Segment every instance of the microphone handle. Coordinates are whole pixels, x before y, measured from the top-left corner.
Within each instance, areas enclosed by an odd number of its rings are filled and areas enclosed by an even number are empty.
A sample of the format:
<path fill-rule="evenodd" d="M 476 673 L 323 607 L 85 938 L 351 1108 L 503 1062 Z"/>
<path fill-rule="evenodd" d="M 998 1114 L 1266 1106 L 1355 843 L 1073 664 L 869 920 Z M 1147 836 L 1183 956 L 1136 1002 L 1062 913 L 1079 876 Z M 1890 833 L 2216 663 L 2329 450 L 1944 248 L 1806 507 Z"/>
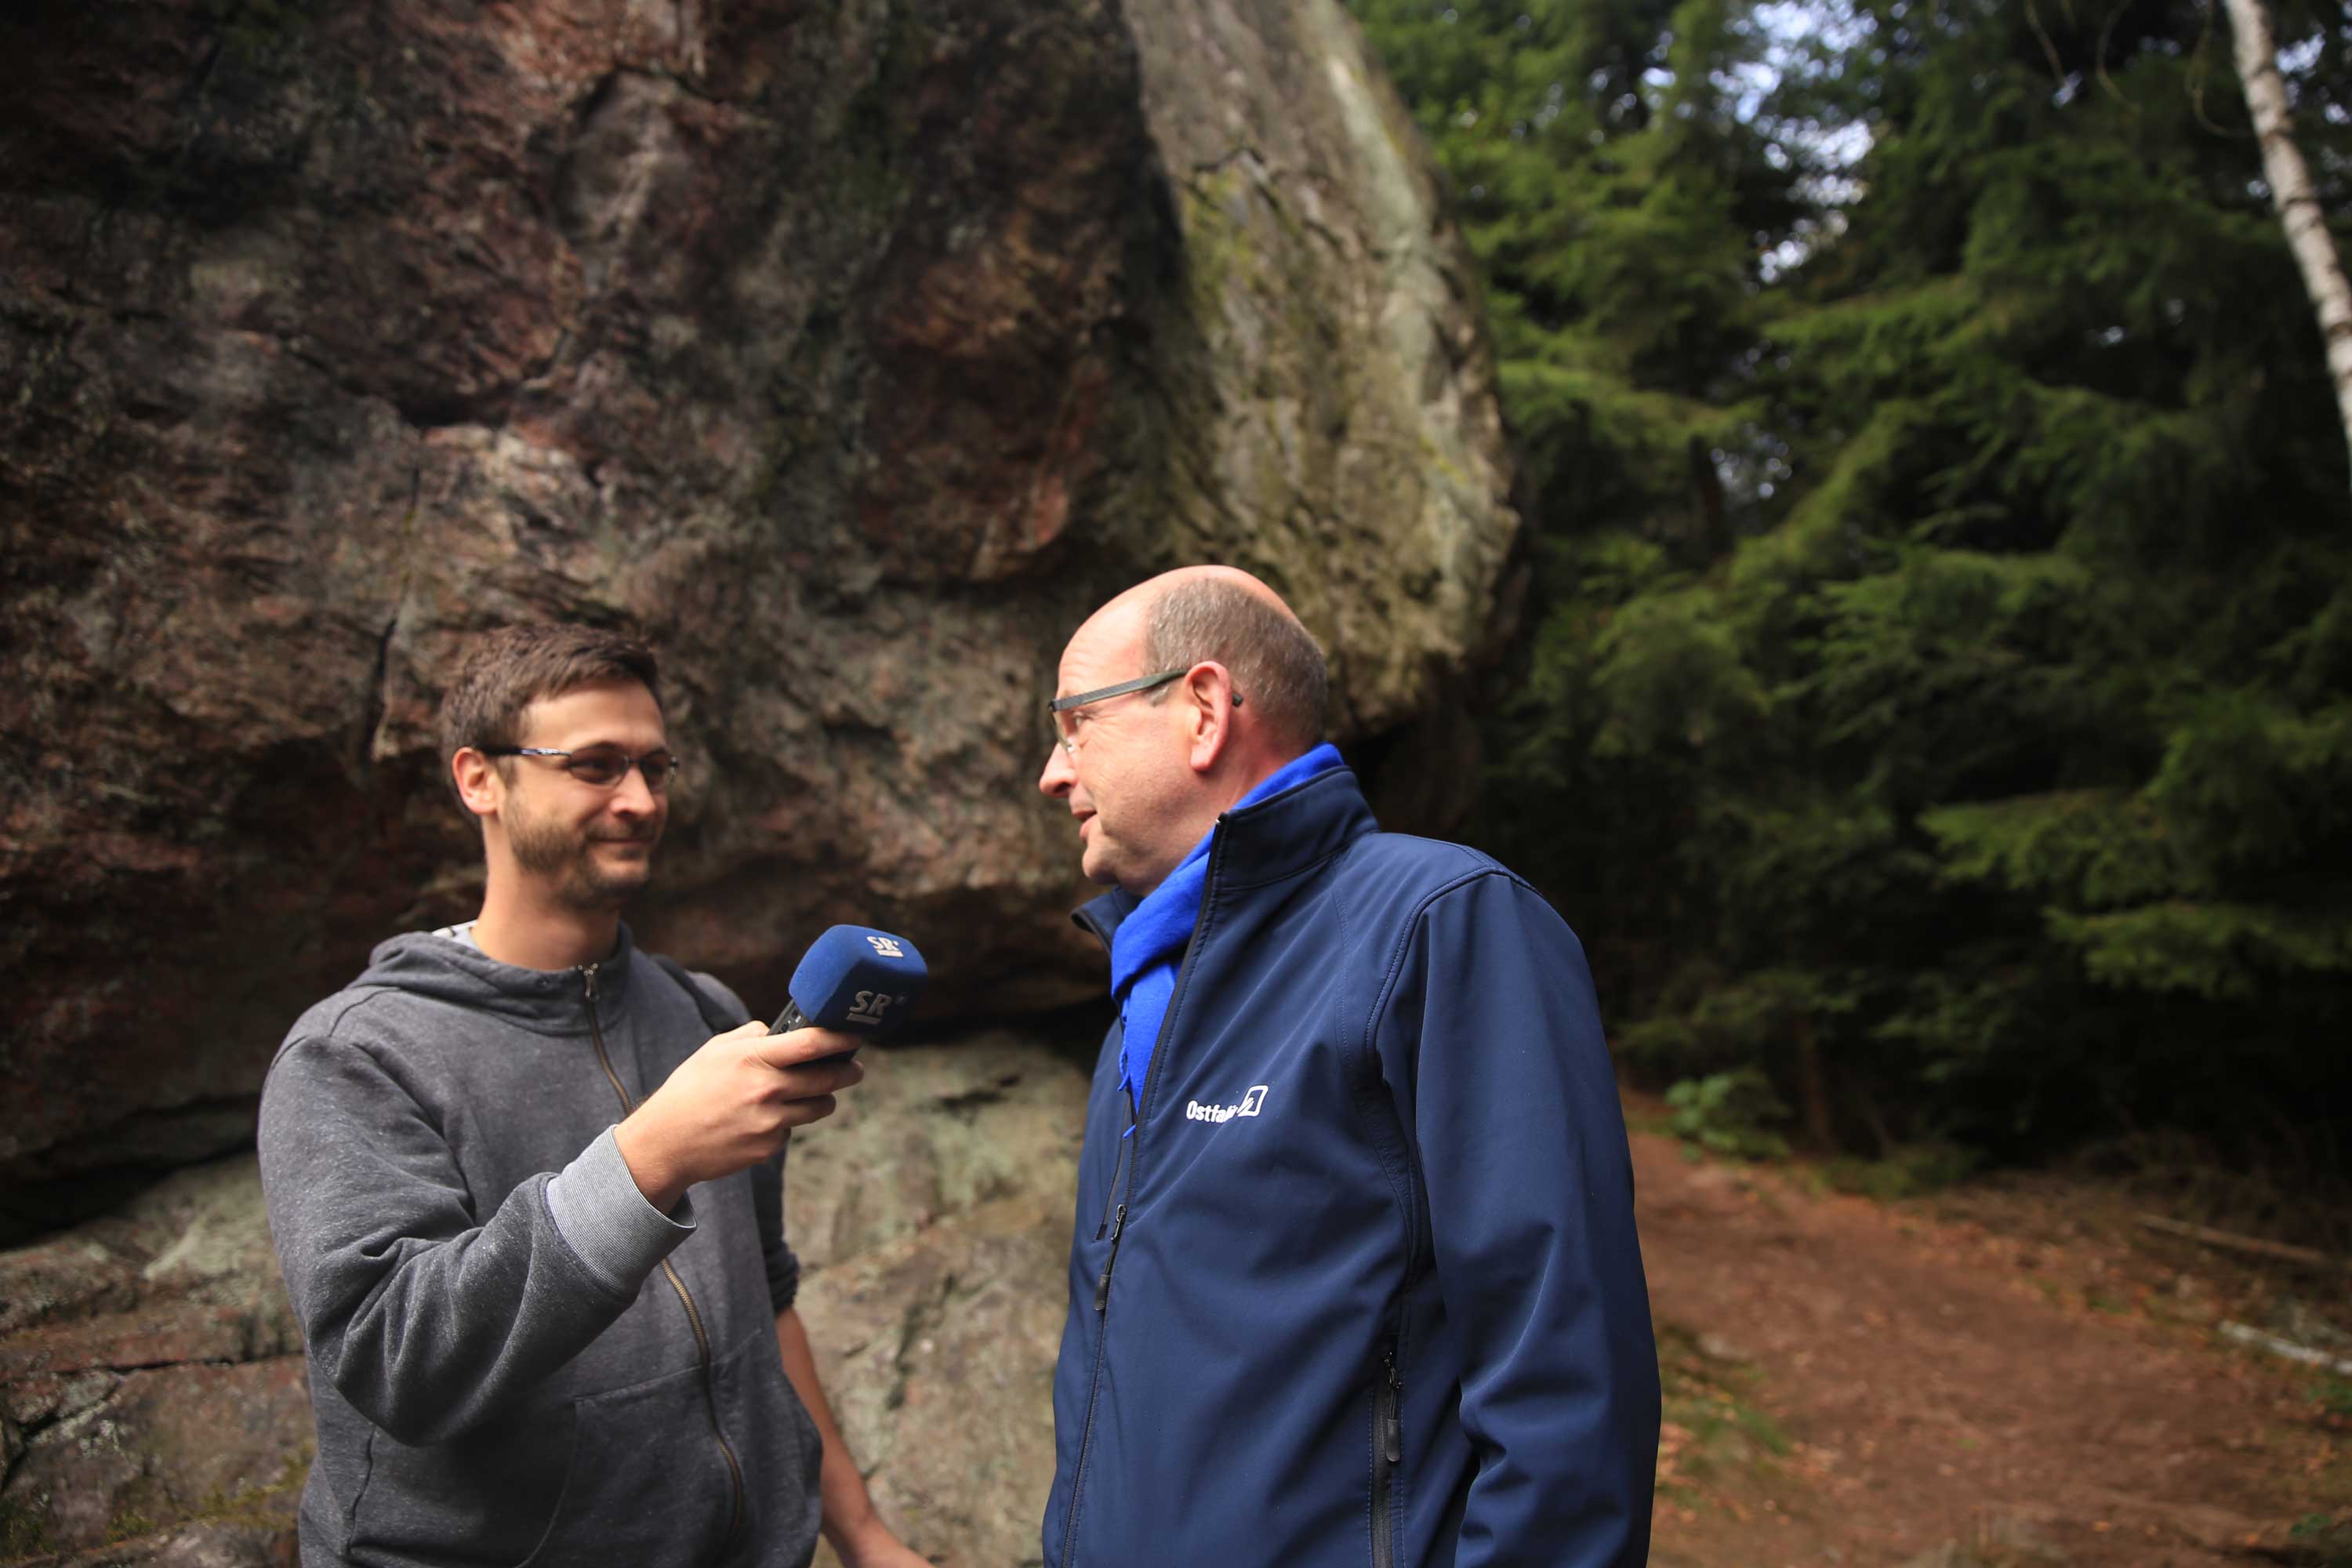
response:
<path fill-rule="evenodd" d="M 770 1037 L 790 1033 L 798 1029 L 816 1026 L 788 995 L 786 1005 L 770 1030 Z M 851 1060 L 856 1056 L 856 1047 L 850 1050 L 811 1059 L 803 1065 L 819 1066 Z"/>

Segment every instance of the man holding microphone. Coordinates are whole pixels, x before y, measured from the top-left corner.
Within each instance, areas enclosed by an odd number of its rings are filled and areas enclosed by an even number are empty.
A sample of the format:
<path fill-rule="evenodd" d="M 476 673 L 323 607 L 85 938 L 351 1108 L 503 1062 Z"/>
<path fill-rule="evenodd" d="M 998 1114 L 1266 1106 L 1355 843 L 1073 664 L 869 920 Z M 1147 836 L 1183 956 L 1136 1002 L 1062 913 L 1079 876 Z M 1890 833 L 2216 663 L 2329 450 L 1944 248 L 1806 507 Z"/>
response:
<path fill-rule="evenodd" d="M 259 1140 L 265 1191 L 285 1279 L 305 1336 L 319 1447 L 299 1516 L 305 1564 L 628 1564 L 630 1568 L 800 1568 L 822 1528 L 850 1568 L 908 1568 L 923 1563 L 880 1522 L 828 1411 L 793 1300 L 799 1267 L 782 1235 L 781 1171 L 788 1131 L 831 1113 L 835 1093 L 859 1081 L 855 1037 L 814 1027 L 772 1037 L 724 985 L 635 949 L 619 910 L 648 879 L 679 763 L 667 746 L 653 653 L 633 639 L 582 626 L 520 626 L 487 635 L 469 651 L 443 704 L 443 752 L 457 799 L 480 826 L 488 872 L 481 914 L 467 924 L 384 942 L 357 981 L 303 1015 L 278 1052 L 264 1088 Z"/>

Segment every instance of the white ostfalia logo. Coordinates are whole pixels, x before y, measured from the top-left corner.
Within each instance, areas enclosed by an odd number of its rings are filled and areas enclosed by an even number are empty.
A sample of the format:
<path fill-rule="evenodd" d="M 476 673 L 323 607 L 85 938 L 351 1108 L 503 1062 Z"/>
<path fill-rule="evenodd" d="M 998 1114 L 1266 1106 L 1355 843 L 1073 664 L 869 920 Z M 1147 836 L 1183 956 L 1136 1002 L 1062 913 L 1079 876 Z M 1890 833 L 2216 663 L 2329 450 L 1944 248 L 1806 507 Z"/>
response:
<path fill-rule="evenodd" d="M 1249 1089 L 1239 1102 L 1226 1105 L 1204 1105 L 1197 1100 L 1188 1100 L 1185 1112 L 1188 1120 L 1219 1124 L 1241 1117 L 1255 1117 L 1260 1115 L 1270 1086 L 1259 1085 Z"/>

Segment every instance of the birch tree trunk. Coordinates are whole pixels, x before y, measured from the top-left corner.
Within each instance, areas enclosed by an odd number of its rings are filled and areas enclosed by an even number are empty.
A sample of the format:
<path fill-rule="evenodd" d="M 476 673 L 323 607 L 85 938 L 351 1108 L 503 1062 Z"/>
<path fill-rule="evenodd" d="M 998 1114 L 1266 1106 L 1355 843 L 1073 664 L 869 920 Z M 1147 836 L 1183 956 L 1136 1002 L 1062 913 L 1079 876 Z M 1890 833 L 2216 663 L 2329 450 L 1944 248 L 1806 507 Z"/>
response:
<path fill-rule="evenodd" d="M 2258 135 L 2264 172 L 2293 251 L 2316 310 L 2347 442 L 2347 451 L 2352 453 L 2352 293 L 2316 195 L 2307 163 L 2294 140 L 2284 86 L 2276 63 L 2278 52 L 2262 0 L 2223 0 L 2233 29 L 2237 69 Z"/>

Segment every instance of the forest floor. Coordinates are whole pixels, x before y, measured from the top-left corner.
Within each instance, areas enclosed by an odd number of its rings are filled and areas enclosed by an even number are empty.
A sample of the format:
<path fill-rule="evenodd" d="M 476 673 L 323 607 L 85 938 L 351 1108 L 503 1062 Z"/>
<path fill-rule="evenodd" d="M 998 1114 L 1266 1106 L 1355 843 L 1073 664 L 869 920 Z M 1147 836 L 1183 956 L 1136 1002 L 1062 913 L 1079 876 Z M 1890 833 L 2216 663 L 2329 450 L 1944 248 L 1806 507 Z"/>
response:
<path fill-rule="evenodd" d="M 2260 1268 L 2137 1226 L 2129 1203 L 2109 1189 L 2048 1179 L 1969 1185 L 1890 1204 L 1840 1193 L 1801 1164 L 1760 1166 L 1703 1157 L 1659 1132 L 1634 1132 L 1642 1240 L 1667 1385 L 1653 1562 L 1659 1568 L 1755 1568 L 1834 1563 L 1864 1568 L 2187 1568 L 2276 1563 L 2352 1567 L 2352 1381 L 2239 1346 L 2219 1333 L 2221 1322 L 2274 1323 L 2286 1310 L 2346 1319 L 2346 1283 Z"/>

